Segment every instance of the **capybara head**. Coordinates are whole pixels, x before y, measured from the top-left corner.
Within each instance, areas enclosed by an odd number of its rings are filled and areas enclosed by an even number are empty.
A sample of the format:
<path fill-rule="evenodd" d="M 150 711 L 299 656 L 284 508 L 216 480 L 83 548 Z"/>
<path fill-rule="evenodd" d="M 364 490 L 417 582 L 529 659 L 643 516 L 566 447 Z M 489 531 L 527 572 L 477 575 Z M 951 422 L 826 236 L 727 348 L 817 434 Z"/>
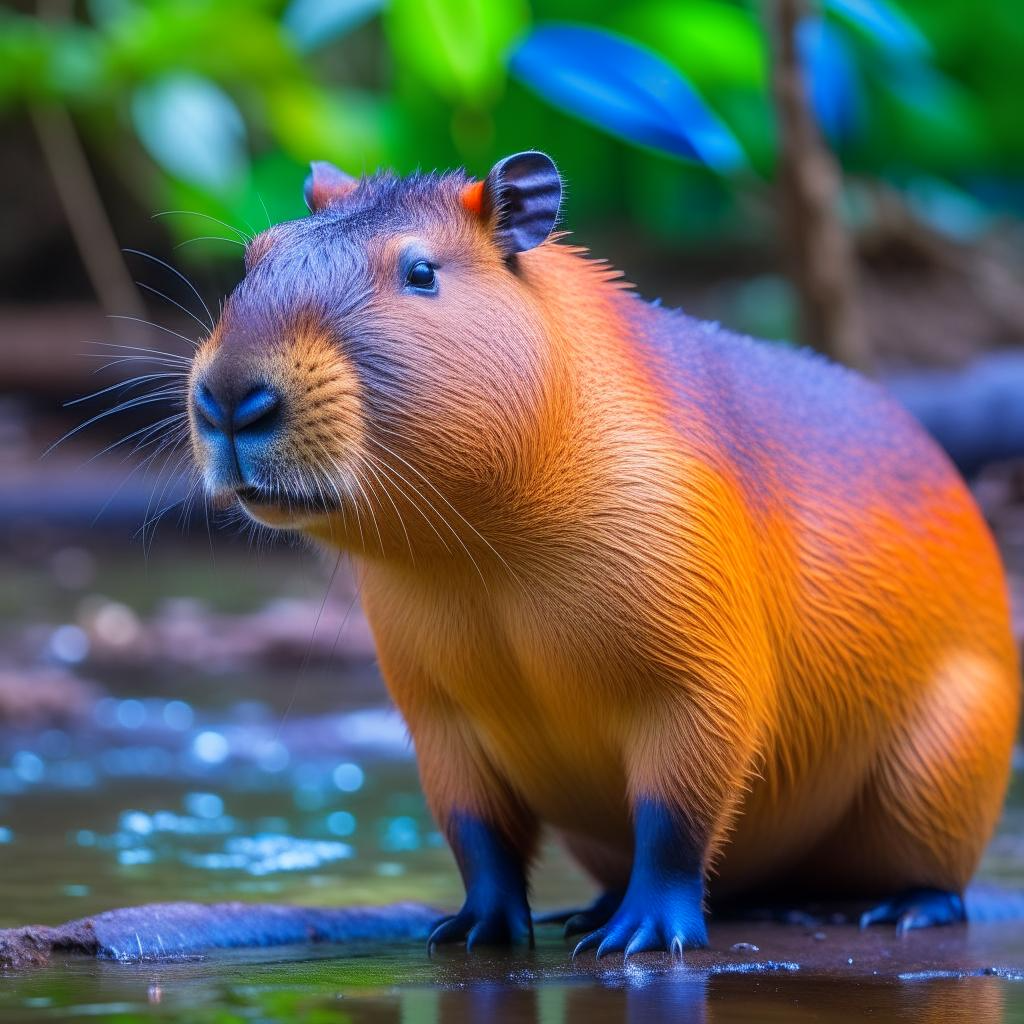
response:
<path fill-rule="evenodd" d="M 245 276 L 226 302 L 219 322 L 196 354 L 190 380 L 189 407 L 193 448 L 209 494 L 222 505 L 237 501 L 250 516 L 266 525 L 299 529 L 369 551 L 408 545 L 413 523 L 437 545 L 459 547 L 450 523 L 480 496 L 520 469 L 515 465 L 544 403 L 551 344 L 536 287 L 536 251 L 555 227 L 561 196 L 561 182 L 550 157 L 529 151 L 501 160 L 480 183 L 459 172 L 398 177 L 383 173 L 357 181 L 327 163 L 315 163 L 304 189 L 311 216 L 269 228 L 247 245 Z"/>

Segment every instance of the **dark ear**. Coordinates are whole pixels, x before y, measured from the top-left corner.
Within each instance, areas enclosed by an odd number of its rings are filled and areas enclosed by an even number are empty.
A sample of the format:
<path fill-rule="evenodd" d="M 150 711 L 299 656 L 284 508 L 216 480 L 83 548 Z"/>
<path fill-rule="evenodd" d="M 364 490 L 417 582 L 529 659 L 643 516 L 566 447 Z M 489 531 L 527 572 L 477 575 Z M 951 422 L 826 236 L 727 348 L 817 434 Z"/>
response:
<path fill-rule="evenodd" d="M 545 241 L 556 224 L 562 195 L 561 179 L 551 158 L 539 151 L 527 151 L 507 157 L 494 166 L 477 192 L 480 213 L 491 221 L 496 241 L 507 257 L 534 248 Z M 467 186 L 467 194 L 474 188 Z"/>
<path fill-rule="evenodd" d="M 330 204 L 344 198 L 357 186 L 357 180 L 327 161 L 315 161 L 310 164 L 311 170 L 304 183 L 304 196 L 308 209 L 315 214 Z"/>

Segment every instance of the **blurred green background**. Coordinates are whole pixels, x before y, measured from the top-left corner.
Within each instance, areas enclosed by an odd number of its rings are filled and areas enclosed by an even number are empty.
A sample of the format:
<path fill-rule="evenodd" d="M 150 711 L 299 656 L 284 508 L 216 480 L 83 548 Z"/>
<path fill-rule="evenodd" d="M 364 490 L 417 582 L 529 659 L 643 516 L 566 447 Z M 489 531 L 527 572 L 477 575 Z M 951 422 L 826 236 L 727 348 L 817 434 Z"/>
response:
<path fill-rule="evenodd" d="M 88 296 L 81 254 L 72 250 L 51 175 L 68 169 L 51 147 L 48 170 L 36 138 L 41 118 L 68 113 L 116 239 L 166 257 L 181 241 L 173 260 L 216 290 L 229 287 L 239 268 L 239 235 L 304 213 L 300 186 L 310 159 L 329 159 L 352 173 L 463 165 L 479 176 L 501 155 L 533 146 L 552 153 L 569 183 L 564 224 L 646 287 L 751 331 L 777 337 L 794 335 L 792 295 L 779 275 L 778 227 L 771 189 L 778 149 L 770 82 L 772 5 L 740 0 L 317 0 L 93 0 L 83 3 L 44 0 L 38 5 L 17 3 L 0 14 L 0 109 L 5 141 L 4 238 L 0 245 L 0 288 L 5 299 Z M 828 0 L 809 7 L 804 66 L 818 121 L 846 171 L 842 209 L 864 260 L 918 272 L 931 254 L 911 251 L 923 232 L 943 246 L 985 245 L 1016 231 L 1024 205 L 1024 138 L 1019 107 L 1024 88 L 1024 23 L 1016 0 L 962 2 Z M 984 299 L 974 337 L 952 345 L 954 351 L 1019 340 L 1020 315 L 993 327 Z M 642 64 L 627 83 L 593 45 L 594 30 L 610 33 Z M 686 112 L 656 107 L 665 87 L 690 90 L 699 124 Z M 869 327 L 884 356 L 893 347 L 891 321 Z M 95 238 L 86 262 L 112 259 Z M 173 209 L 190 214 L 148 218 Z"/>

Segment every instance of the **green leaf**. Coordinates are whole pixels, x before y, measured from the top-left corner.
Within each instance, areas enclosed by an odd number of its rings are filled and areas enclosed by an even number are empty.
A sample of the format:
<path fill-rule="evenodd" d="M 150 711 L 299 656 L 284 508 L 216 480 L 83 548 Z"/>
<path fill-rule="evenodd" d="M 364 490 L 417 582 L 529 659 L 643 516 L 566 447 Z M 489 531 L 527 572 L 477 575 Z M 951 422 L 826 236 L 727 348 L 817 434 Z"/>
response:
<path fill-rule="evenodd" d="M 87 106 L 105 94 L 107 81 L 105 50 L 102 41 L 94 32 L 75 24 L 47 24 L 31 18 L 0 14 L 0 103 L 20 100 L 43 101 L 54 100 L 72 105 Z"/>
<path fill-rule="evenodd" d="M 483 106 L 492 103 L 504 87 L 506 53 L 528 24 L 528 12 L 522 0 L 392 0 L 385 22 L 396 61 L 451 101 Z"/>
<path fill-rule="evenodd" d="M 750 11 L 718 0 L 651 0 L 626 6 L 613 23 L 624 32 L 649 46 L 672 63 L 699 88 L 704 89 L 726 86 L 759 89 L 765 86 L 767 78 L 767 57 L 764 37 L 760 24 Z"/>
<path fill-rule="evenodd" d="M 131 111 L 133 124 L 141 142 L 150 154 L 168 173 L 215 192 L 225 191 L 241 179 L 248 165 L 245 144 L 246 133 L 243 119 L 232 99 L 214 83 L 195 75 L 183 73 L 168 75 L 138 89 L 132 98 Z"/>
<path fill-rule="evenodd" d="M 171 72 L 191 71 L 218 82 L 253 88 L 286 77 L 303 77 L 305 73 L 293 44 L 278 22 L 257 2 L 247 4 L 236 0 L 221 0 L 217 3 L 201 3 L 196 0 L 153 0 L 141 7 L 127 6 L 103 28 L 111 48 L 112 60 L 118 72 L 129 79 L 140 80 Z"/>
<path fill-rule="evenodd" d="M 304 162 L 327 159 L 354 175 L 373 170 L 387 161 L 390 145 L 391 114 L 388 103 L 372 95 L 351 90 L 330 91 L 301 82 L 289 82 L 267 94 L 267 114 L 269 127 L 282 148 L 295 159 Z"/>
<path fill-rule="evenodd" d="M 896 7 L 883 0 L 825 0 L 824 5 L 828 11 L 855 27 L 881 48 L 902 59 L 921 59 L 930 56 L 930 47 L 918 27 Z"/>

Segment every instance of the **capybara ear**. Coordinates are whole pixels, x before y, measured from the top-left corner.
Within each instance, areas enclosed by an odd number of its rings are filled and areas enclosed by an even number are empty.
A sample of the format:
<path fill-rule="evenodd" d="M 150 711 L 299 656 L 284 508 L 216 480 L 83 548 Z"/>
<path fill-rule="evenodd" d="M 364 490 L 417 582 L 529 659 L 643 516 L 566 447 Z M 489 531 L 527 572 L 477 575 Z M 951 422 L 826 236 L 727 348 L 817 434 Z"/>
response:
<path fill-rule="evenodd" d="M 466 208 L 490 220 L 496 242 L 506 257 L 534 248 L 545 241 L 556 224 L 562 196 L 562 183 L 555 164 L 546 154 L 536 151 L 526 151 L 505 158 L 494 165 L 484 182 L 467 185 L 463 192 L 463 203 Z"/>
<path fill-rule="evenodd" d="M 333 203 L 342 199 L 356 187 L 358 181 L 327 161 L 313 161 L 310 166 L 311 170 L 304 183 L 304 196 L 307 207 L 311 212 L 316 213 Z"/>

